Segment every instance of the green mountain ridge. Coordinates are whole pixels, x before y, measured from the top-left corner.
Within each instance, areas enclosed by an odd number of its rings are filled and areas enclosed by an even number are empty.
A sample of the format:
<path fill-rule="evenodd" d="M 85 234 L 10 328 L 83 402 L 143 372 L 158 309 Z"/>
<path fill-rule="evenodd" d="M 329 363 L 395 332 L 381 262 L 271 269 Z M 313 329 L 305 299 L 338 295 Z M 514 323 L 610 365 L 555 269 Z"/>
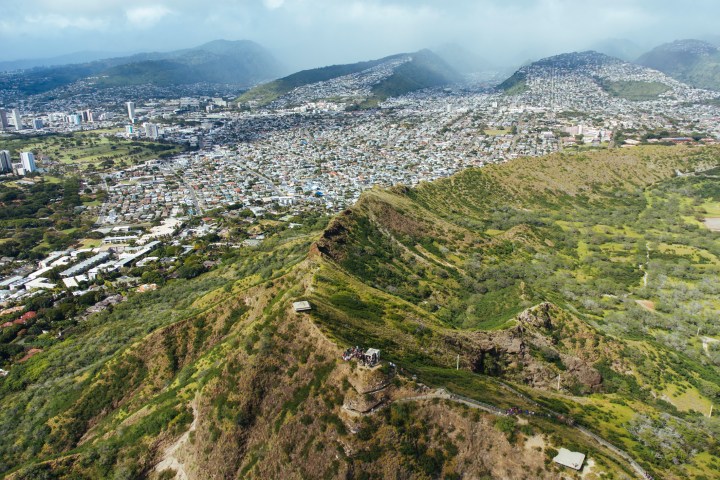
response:
<path fill-rule="evenodd" d="M 378 66 L 406 58 L 410 60 L 394 68 L 392 73 L 371 86 L 372 93 L 368 100 L 371 105 L 390 97 L 402 95 L 421 89 L 446 85 L 458 80 L 458 74 L 438 56 L 429 50 L 422 50 L 412 54 L 398 54 L 374 60 L 342 65 L 336 65 L 301 71 L 280 79 L 253 88 L 238 98 L 239 102 L 253 102 L 259 105 L 266 105 L 297 88 L 342 77 L 347 75 L 359 73 Z"/>
<path fill-rule="evenodd" d="M 227 252 L 219 268 L 191 280 L 174 280 L 152 293 L 134 294 L 111 310 L 91 317 L 63 340 L 12 369 L 0 383 L 0 472 L 11 478 L 173 478 L 181 472 L 189 478 L 554 478 L 577 475 L 550 461 L 561 447 L 587 453 L 595 465 L 585 478 L 636 478 L 639 472 L 624 458 L 595 442 L 573 425 L 588 429 L 624 451 L 656 479 L 711 478 L 720 469 L 717 421 L 704 416 L 704 408 L 720 398 L 719 359 L 705 352 L 696 332 L 715 337 L 720 253 L 719 235 L 706 229 L 701 220 L 720 206 L 716 176 L 720 165 L 720 150 L 712 147 L 642 147 L 581 154 L 559 154 L 464 171 L 449 178 L 411 188 L 372 189 L 326 226 L 311 225 L 271 237 L 258 248 Z M 341 352 L 353 345 L 381 348 L 384 364 L 372 370 L 340 359 Z M 518 417 L 498 414 L 495 408 L 535 411 Z M 292 303 L 309 300 L 311 312 L 295 313 Z M 435 391 L 442 386 L 459 398 Z"/>
<path fill-rule="evenodd" d="M 632 101 L 647 101 L 656 99 L 661 95 L 671 90 L 671 86 L 661 81 L 647 81 L 643 79 L 613 80 L 603 77 L 598 67 L 609 65 L 615 65 L 628 67 L 628 72 L 631 72 L 631 65 L 619 59 L 594 51 L 586 51 L 561 54 L 536 61 L 522 67 L 496 87 L 500 91 L 509 96 L 521 94 L 530 90 L 528 83 L 528 77 L 540 71 L 547 75 L 547 69 L 551 69 L 557 74 L 565 75 L 570 74 L 583 75 L 594 82 L 608 95 Z"/>
<path fill-rule="evenodd" d="M 716 90 L 720 90 L 720 50 L 713 45 L 697 40 L 681 40 L 661 45 L 639 57 L 635 62 L 641 65 L 658 70 L 682 82 L 695 87 Z"/>
<path fill-rule="evenodd" d="M 120 86 L 147 84 L 163 86 L 205 82 L 210 83 L 222 83 L 249 86 L 281 74 L 282 68 L 275 58 L 261 46 L 251 41 L 233 41 L 217 40 L 194 48 L 162 53 L 143 53 L 130 56 L 105 59 L 86 63 L 47 67 L 40 67 L 7 76 L 0 80 L 0 89 L 3 81 L 19 84 L 20 91 L 25 94 L 38 94 L 85 79 L 91 79 L 97 87 Z"/>

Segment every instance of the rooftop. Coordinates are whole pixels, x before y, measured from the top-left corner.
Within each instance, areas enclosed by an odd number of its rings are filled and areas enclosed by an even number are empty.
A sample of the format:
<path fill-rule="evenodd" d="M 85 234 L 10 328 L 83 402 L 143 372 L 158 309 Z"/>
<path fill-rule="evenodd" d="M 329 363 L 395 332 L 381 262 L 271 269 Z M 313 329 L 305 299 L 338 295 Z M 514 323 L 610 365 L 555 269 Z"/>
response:
<path fill-rule="evenodd" d="M 577 470 L 581 470 L 585 459 L 585 454 L 578 452 L 573 452 L 569 450 L 561 447 L 557 456 L 553 458 L 553 461 L 561 465 Z"/>

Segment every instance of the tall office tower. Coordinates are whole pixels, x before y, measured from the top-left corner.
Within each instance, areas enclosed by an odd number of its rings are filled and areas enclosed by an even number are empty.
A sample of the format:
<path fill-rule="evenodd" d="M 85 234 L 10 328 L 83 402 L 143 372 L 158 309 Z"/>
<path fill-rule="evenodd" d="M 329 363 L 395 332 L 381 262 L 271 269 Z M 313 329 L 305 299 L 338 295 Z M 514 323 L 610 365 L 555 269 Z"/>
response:
<path fill-rule="evenodd" d="M 12 116 L 14 121 L 15 127 L 17 131 L 21 130 L 23 127 L 22 122 L 21 115 L 18 109 L 13 109 L 12 112 Z"/>
<path fill-rule="evenodd" d="M 144 125 L 145 133 L 146 137 L 154 139 L 157 139 L 159 136 L 159 132 L 158 127 L 156 124 L 150 123 L 145 123 Z"/>
<path fill-rule="evenodd" d="M 35 130 L 39 130 L 43 128 L 44 126 L 42 119 L 33 119 L 33 127 Z"/>
<path fill-rule="evenodd" d="M 21 152 L 20 157 L 21 155 L 21 161 L 23 170 L 25 174 L 31 173 L 37 170 L 35 162 L 34 155 L 32 152 Z"/>
<path fill-rule="evenodd" d="M 87 120 L 85 120 L 89 123 L 93 123 L 94 121 L 94 116 L 92 111 L 88 109 L 87 111 L 86 109 Z"/>
<path fill-rule="evenodd" d="M 88 120 L 87 114 L 87 110 L 82 110 L 84 111 L 78 111 L 77 114 L 80 115 L 83 122 L 87 122 Z"/>
<path fill-rule="evenodd" d="M 9 126 L 7 118 L 7 114 L 5 110 L 1 108 L 0 109 L 0 131 L 2 131 L 7 130 Z"/>
<path fill-rule="evenodd" d="M 10 154 L 10 152 L 6 150 L 2 150 L 0 153 L 0 172 L 5 173 L 12 172 L 12 164 Z"/>
<path fill-rule="evenodd" d="M 127 102 L 128 115 L 131 122 L 134 122 L 135 116 L 135 103 L 133 102 Z"/>

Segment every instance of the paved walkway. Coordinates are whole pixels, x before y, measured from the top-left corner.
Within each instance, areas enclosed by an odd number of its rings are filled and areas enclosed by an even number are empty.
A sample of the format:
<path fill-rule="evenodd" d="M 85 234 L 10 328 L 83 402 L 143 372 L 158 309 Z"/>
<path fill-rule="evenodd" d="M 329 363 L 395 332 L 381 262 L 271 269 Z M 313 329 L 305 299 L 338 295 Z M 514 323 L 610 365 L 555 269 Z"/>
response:
<path fill-rule="evenodd" d="M 472 408 L 480 409 L 492 414 L 506 416 L 508 415 L 507 411 L 496 406 L 458 395 L 450 392 L 444 388 L 440 388 L 431 393 L 396 400 L 395 403 L 404 403 L 414 401 L 418 401 L 436 399 L 442 399 L 466 405 Z M 607 441 L 598 435 L 579 425 L 567 425 L 576 429 L 587 437 L 592 439 L 624 460 L 633 468 L 640 478 L 651 480 L 654 478 L 647 472 L 626 452 Z M 525 395 L 506 384 L 499 381 L 495 381 L 498 385 L 533 405 L 537 406 L 541 411 L 545 411 L 556 417 L 564 417 L 559 413 L 542 406 Z"/>

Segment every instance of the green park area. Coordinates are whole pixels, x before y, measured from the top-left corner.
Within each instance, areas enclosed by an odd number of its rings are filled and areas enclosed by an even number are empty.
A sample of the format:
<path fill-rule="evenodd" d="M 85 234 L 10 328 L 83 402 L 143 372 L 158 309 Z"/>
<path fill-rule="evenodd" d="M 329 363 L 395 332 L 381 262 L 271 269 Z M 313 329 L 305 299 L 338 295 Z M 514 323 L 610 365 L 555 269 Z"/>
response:
<path fill-rule="evenodd" d="M 175 145 L 155 142 L 132 140 L 117 137 L 113 131 L 104 130 L 100 132 L 34 136 L 13 137 L 0 139 L 0 150 L 9 150 L 13 158 L 17 158 L 22 151 L 32 151 L 41 167 L 47 161 L 49 165 L 57 164 L 66 165 L 81 165 L 85 168 L 91 165 L 95 168 L 104 167 L 109 168 L 115 165 L 130 165 L 156 158 L 168 156 L 178 152 L 182 149 Z"/>

